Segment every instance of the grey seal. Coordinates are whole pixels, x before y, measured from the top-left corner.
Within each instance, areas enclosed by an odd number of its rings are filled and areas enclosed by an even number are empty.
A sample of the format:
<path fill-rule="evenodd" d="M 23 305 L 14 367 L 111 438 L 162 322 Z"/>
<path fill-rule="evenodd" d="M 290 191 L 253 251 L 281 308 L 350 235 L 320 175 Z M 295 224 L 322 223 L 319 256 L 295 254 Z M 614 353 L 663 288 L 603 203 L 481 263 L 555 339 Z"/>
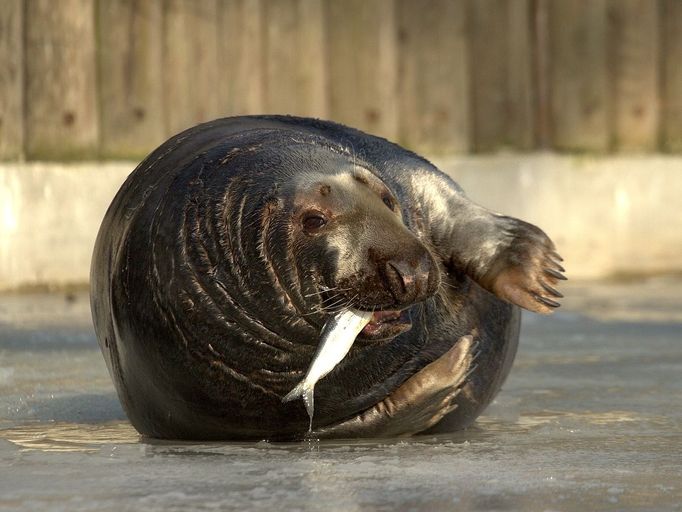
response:
<path fill-rule="evenodd" d="M 110 205 L 99 231 L 91 267 L 91 305 L 98 340 L 125 411 L 136 429 L 146 436 L 173 439 L 301 439 L 310 424 L 302 401 L 283 403 L 282 399 L 306 373 L 328 317 L 344 306 L 374 312 L 371 318 L 346 357 L 316 385 L 313 435 L 320 437 L 393 436 L 457 430 L 469 426 L 498 392 L 511 367 L 519 339 L 520 307 L 544 314 L 559 306 L 556 287 L 564 272 L 552 241 L 538 228 L 521 220 L 489 211 L 469 200 L 459 186 L 425 159 L 388 141 L 333 122 L 284 116 L 242 116 L 207 122 L 174 136 L 149 155 L 128 178 Z"/>

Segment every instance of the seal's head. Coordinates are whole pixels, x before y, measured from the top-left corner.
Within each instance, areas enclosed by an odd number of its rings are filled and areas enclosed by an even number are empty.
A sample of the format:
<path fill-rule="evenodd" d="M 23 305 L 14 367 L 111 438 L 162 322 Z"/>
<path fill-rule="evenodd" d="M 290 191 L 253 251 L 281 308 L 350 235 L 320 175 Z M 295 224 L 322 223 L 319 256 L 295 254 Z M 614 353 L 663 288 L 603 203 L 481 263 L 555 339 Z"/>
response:
<path fill-rule="evenodd" d="M 310 297 L 312 308 L 324 311 L 332 311 L 347 307 L 374 311 L 373 318 L 360 334 L 359 339 L 375 340 L 392 338 L 411 327 L 407 308 L 426 299 L 435 293 L 440 282 L 439 268 L 429 250 L 404 223 L 405 211 L 396 194 L 368 168 L 347 157 L 329 154 L 330 161 L 326 169 L 296 175 L 285 195 L 291 198 L 289 205 L 292 248 L 300 274 L 310 274 L 320 292 Z"/>

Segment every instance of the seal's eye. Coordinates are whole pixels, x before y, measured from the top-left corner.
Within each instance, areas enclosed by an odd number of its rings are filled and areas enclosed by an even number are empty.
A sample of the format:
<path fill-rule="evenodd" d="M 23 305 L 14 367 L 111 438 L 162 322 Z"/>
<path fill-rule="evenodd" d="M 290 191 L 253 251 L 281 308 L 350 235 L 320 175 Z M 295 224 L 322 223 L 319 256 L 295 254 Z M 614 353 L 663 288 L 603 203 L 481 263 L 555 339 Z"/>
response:
<path fill-rule="evenodd" d="M 316 212 L 314 213 L 310 213 L 305 216 L 302 223 L 305 230 L 309 232 L 313 232 L 319 230 L 327 224 L 327 219 L 321 214 Z"/>
<path fill-rule="evenodd" d="M 382 199 L 384 204 L 390 209 L 393 210 L 394 208 L 394 203 L 393 199 L 389 196 L 387 195 L 383 195 Z"/>

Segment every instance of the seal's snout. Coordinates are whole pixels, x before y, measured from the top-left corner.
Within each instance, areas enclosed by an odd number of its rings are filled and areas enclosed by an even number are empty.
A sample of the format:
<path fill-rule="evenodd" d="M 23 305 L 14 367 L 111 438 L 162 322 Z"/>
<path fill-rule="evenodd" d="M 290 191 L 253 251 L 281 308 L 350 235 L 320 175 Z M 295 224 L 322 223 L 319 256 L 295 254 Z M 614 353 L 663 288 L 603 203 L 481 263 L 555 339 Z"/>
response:
<path fill-rule="evenodd" d="M 434 292 L 437 284 L 437 277 L 434 271 L 434 263 L 429 254 L 424 254 L 419 257 L 412 259 L 394 259 L 386 261 L 383 273 L 385 278 L 387 288 L 398 304 L 408 304 L 418 302 L 425 299 Z"/>

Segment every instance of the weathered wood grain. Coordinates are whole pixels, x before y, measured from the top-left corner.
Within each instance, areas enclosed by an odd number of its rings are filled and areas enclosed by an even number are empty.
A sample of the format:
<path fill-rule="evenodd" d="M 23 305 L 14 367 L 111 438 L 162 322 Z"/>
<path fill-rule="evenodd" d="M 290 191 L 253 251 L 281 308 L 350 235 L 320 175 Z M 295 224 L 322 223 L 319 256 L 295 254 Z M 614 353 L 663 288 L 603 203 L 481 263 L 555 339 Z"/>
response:
<path fill-rule="evenodd" d="M 98 28 L 98 55 L 100 118 L 100 155 L 105 158 L 141 158 L 163 141 L 165 132 L 163 123 L 162 58 L 162 0 L 99 0 L 97 10 Z"/>
<path fill-rule="evenodd" d="M 532 19 L 530 29 L 532 36 L 531 52 L 532 56 L 534 99 L 533 104 L 534 128 L 535 135 L 533 149 L 550 150 L 551 142 L 549 64 L 550 55 L 549 48 L 549 3 L 553 0 L 531 0 Z"/>
<path fill-rule="evenodd" d="M 199 123 L 221 116 L 218 91 L 221 86 L 219 79 L 217 49 L 218 5 L 216 0 L 166 0 L 164 4 L 163 58 L 164 123 L 167 136 L 176 133 Z"/>
<path fill-rule="evenodd" d="M 506 137 L 512 147 L 517 150 L 532 150 L 536 140 L 536 131 L 534 109 L 536 90 L 533 73 L 533 28 L 534 14 L 533 9 L 534 3 L 529 0 L 515 0 L 507 3 L 507 46 L 508 50 L 507 71 L 507 100 L 508 122 L 506 128 Z"/>
<path fill-rule="evenodd" d="M 89 158 L 96 155 L 98 143 L 98 121 L 95 54 L 95 31 L 94 0 L 26 0 L 25 93 L 26 152 L 28 157 L 34 159 L 48 159 Z"/>
<path fill-rule="evenodd" d="M 139 158 L 173 133 L 218 116 L 263 113 L 281 113 L 328 118 L 392 139 L 426 154 L 546 149 L 595 152 L 682 152 L 682 0 L 27 0 L 0 0 L 0 160 L 21 159 Z"/>
<path fill-rule="evenodd" d="M 662 57 L 660 62 L 662 69 L 661 128 L 662 149 L 669 152 L 682 152 L 682 0 L 663 0 L 661 4 L 662 46 Z"/>
<path fill-rule="evenodd" d="M 23 0 L 1 0 L 0 5 L 0 160 L 21 158 L 23 151 L 23 137 L 24 133 L 23 98 L 24 91 L 23 74 L 24 55 L 23 42 Z"/>
<path fill-rule="evenodd" d="M 394 0 L 326 0 L 327 34 L 327 63 L 329 70 L 330 115 L 332 119 L 395 141 L 398 132 L 396 13 Z"/>
<path fill-rule="evenodd" d="M 258 114 L 264 112 L 264 82 L 265 72 L 263 46 L 264 33 L 263 24 L 263 2 L 259 0 L 223 0 L 218 4 L 219 12 L 218 40 L 219 106 L 222 115 Z"/>
<path fill-rule="evenodd" d="M 530 27 L 532 13 L 530 9 L 530 1 L 518 0 L 511 2 L 504 0 L 470 0 L 469 11 L 471 76 L 472 137 L 474 150 L 488 151 L 506 148 L 527 149 L 533 147 L 534 140 L 532 42 Z"/>
<path fill-rule="evenodd" d="M 609 95 L 608 49 L 607 0 L 572 0 L 548 2 L 548 22 L 550 43 L 549 70 L 551 129 L 554 149 L 572 151 L 604 151 L 609 150 L 611 135 Z"/>
<path fill-rule="evenodd" d="M 280 113 L 319 117 L 327 117 L 327 111 L 324 19 L 323 0 L 265 0 L 265 108 L 270 113 Z"/>
<path fill-rule="evenodd" d="M 624 151 L 651 151 L 656 149 L 658 145 L 659 113 L 659 4 L 650 0 L 609 0 L 609 26 L 610 61 L 612 66 L 613 136 L 614 149 Z"/>
<path fill-rule="evenodd" d="M 430 0 L 423 2 L 400 0 L 398 4 L 398 40 L 399 48 L 398 93 L 400 126 L 399 141 L 414 150 L 432 154 L 466 152 L 469 148 L 469 74 L 467 48 L 467 36 L 466 0 Z"/>

